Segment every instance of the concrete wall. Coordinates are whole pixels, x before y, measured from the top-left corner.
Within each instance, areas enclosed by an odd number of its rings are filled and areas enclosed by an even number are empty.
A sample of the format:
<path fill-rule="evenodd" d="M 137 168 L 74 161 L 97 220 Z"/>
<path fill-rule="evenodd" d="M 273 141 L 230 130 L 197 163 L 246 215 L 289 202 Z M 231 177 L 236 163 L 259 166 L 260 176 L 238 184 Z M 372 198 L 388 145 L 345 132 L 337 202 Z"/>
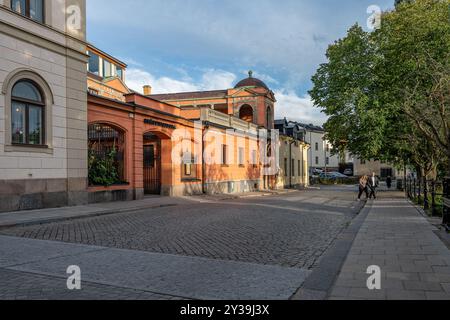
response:
<path fill-rule="evenodd" d="M 4 7 L 0 7 L 0 86 L 2 90 L 0 97 L 0 211 L 7 211 L 80 204 L 87 203 L 86 181 L 87 171 L 86 121 L 87 117 L 86 86 L 85 26 L 83 23 L 85 19 L 85 1 L 67 1 L 55 0 L 47 2 L 47 10 L 51 10 L 51 14 L 46 14 L 46 21 L 52 28 L 23 17 Z M 46 100 L 46 148 L 37 148 L 26 146 L 11 145 L 11 88 L 19 79 L 32 79 L 43 89 Z M 65 23 L 67 16 L 65 8 L 67 4 L 79 5 L 82 22 L 79 31 L 73 32 L 68 30 Z"/>

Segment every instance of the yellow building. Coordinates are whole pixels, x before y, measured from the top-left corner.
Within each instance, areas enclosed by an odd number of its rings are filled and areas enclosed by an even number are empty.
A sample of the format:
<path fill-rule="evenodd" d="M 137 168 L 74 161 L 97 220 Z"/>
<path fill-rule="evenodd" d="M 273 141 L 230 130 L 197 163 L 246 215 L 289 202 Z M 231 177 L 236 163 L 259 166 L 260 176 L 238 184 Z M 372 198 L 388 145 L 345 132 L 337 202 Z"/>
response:
<path fill-rule="evenodd" d="M 279 155 L 277 183 L 277 189 L 290 188 L 301 188 L 309 186 L 309 177 L 308 152 L 310 148 L 309 144 L 305 142 L 305 129 L 296 123 L 284 121 L 276 121 L 275 126 L 279 131 Z"/>

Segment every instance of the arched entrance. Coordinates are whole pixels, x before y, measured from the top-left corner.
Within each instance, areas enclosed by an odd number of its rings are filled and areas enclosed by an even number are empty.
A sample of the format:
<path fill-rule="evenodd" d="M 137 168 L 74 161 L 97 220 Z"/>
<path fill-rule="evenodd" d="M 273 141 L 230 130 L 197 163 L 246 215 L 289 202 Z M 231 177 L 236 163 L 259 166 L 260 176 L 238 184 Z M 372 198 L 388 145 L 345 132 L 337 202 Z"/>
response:
<path fill-rule="evenodd" d="M 254 119 L 253 110 L 253 108 L 249 105 L 244 105 L 240 108 L 239 117 L 240 119 L 245 121 L 248 122 L 252 123 Z"/>
<path fill-rule="evenodd" d="M 157 195 L 161 194 L 161 139 L 153 133 L 148 133 L 144 135 L 144 144 L 143 148 L 144 156 L 144 193 Z"/>

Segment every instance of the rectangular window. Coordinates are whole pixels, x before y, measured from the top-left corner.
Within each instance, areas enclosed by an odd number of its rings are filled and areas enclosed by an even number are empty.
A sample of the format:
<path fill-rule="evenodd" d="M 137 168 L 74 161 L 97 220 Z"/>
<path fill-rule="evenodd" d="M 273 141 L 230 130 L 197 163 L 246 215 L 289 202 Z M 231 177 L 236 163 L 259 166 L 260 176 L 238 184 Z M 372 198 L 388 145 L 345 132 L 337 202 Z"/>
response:
<path fill-rule="evenodd" d="M 252 164 L 255 168 L 257 165 L 257 152 L 258 151 L 254 150 L 252 152 Z"/>
<path fill-rule="evenodd" d="M 26 143 L 25 138 L 25 112 L 26 108 L 25 104 L 19 103 L 17 102 L 13 102 L 12 109 L 13 114 L 12 115 L 12 143 L 15 144 L 24 144 Z"/>
<path fill-rule="evenodd" d="M 244 166 L 244 148 L 239 148 L 239 155 L 238 153 L 239 161 L 239 166 Z"/>
<path fill-rule="evenodd" d="M 287 178 L 288 174 L 288 160 L 286 157 L 284 160 L 284 167 L 285 175 Z"/>
<path fill-rule="evenodd" d="M 329 157 L 326 157 L 326 164 L 329 165 L 330 163 L 330 162 L 329 159 L 330 161 Z"/>
<path fill-rule="evenodd" d="M 302 172 L 301 167 L 301 162 L 302 161 L 298 160 L 298 175 L 300 178 L 301 174 L 301 170 Z"/>
<path fill-rule="evenodd" d="M 319 144 L 317 143 L 315 143 L 315 151 L 319 151 Z"/>
<path fill-rule="evenodd" d="M 123 79 L 123 69 L 119 67 L 116 67 L 116 73 L 117 77 L 119 77 L 122 81 Z"/>
<path fill-rule="evenodd" d="M 315 160 L 315 164 L 318 165 L 319 165 L 319 157 L 316 157 Z"/>
<path fill-rule="evenodd" d="M 43 144 L 42 137 L 43 137 L 42 132 L 42 108 L 37 106 L 31 106 L 30 104 L 29 109 L 28 127 L 29 133 L 29 139 L 28 144 L 35 145 L 41 145 Z"/>
<path fill-rule="evenodd" d="M 100 76 L 100 69 L 99 56 L 94 53 L 90 52 L 88 52 L 89 58 L 88 66 L 88 70 L 89 72 L 98 76 Z"/>
<path fill-rule="evenodd" d="M 228 146 L 226 145 L 222 145 L 222 155 L 221 159 L 222 161 L 222 165 L 227 165 L 228 163 L 228 156 L 227 154 L 228 150 Z"/>
<path fill-rule="evenodd" d="M 43 23 L 44 21 L 44 7 L 43 0 L 29 0 L 30 8 L 30 18 L 36 21 Z"/>
<path fill-rule="evenodd" d="M 16 12 L 22 15 L 44 24 L 44 0 L 11 0 L 11 9 Z"/>
<path fill-rule="evenodd" d="M 292 170 L 291 175 L 293 177 L 295 177 L 295 161 L 296 160 L 292 159 L 291 168 L 291 172 Z"/>
<path fill-rule="evenodd" d="M 112 76 L 112 65 L 109 61 L 105 60 L 103 60 L 103 78 L 107 78 Z"/>
<path fill-rule="evenodd" d="M 366 164 L 366 160 L 362 160 L 360 161 L 361 165 L 365 165 Z"/>
<path fill-rule="evenodd" d="M 186 153 L 183 155 L 182 162 L 183 162 L 182 169 L 182 179 L 193 179 L 197 177 L 197 168 L 195 162 L 196 162 L 194 156 L 190 153 Z"/>

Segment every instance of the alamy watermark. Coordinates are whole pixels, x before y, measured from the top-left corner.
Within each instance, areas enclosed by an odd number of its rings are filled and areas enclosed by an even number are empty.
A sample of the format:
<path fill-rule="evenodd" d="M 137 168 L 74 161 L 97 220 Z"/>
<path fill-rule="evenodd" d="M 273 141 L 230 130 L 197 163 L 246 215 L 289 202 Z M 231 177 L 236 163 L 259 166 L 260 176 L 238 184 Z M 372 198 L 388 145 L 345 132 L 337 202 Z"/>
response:
<path fill-rule="evenodd" d="M 69 290 L 81 290 L 81 268 L 76 265 L 72 265 L 67 268 L 66 272 L 69 276 L 66 283 L 68 291 Z"/>
<path fill-rule="evenodd" d="M 366 273 L 370 275 L 368 279 L 367 280 L 367 288 L 370 290 L 381 290 L 381 268 L 378 266 L 374 265 L 367 267 L 367 271 Z"/>

